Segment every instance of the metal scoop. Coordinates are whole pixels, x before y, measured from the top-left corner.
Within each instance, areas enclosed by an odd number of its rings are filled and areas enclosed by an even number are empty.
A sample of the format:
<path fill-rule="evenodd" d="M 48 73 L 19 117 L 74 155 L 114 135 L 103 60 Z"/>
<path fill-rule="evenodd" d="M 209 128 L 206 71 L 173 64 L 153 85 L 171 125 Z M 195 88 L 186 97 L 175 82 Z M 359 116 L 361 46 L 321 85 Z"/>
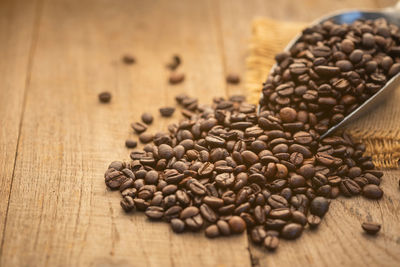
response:
<path fill-rule="evenodd" d="M 348 11 L 339 11 L 323 17 L 311 23 L 311 26 L 317 25 L 329 20 L 337 24 L 350 24 L 359 19 L 372 20 L 380 18 L 385 18 L 388 22 L 400 27 L 400 0 L 396 6 L 383 9 L 379 11 L 362 11 L 356 10 Z M 392 77 L 381 89 L 362 104 L 356 109 L 345 117 L 342 121 L 328 129 L 325 133 L 321 135 L 321 139 L 327 136 L 336 130 L 357 119 L 362 115 L 367 113 L 367 111 L 377 106 L 385 97 L 390 91 L 400 85 L 400 72 L 398 74 Z M 289 51 L 299 40 L 302 35 L 300 32 L 287 46 L 283 51 Z"/>

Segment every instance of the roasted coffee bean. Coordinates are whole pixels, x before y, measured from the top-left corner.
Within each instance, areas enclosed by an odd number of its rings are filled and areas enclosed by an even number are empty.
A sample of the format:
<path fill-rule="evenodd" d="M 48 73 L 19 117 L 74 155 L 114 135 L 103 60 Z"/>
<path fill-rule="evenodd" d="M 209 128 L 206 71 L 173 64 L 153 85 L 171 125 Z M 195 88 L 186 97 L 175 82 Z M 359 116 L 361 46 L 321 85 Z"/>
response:
<path fill-rule="evenodd" d="M 269 196 L 268 201 L 269 205 L 273 208 L 284 208 L 288 207 L 288 203 L 286 199 L 283 197 L 279 195 L 274 195 L 276 194 Z"/>
<path fill-rule="evenodd" d="M 383 196 L 383 192 L 381 188 L 374 184 L 368 184 L 363 187 L 362 192 L 364 196 L 370 199 L 379 199 Z"/>
<path fill-rule="evenodd" d="M 226 79 L 227 83 L 234 84 L 236 84 L 240 83 L 240 79 L 239 75 L 232 73 L 231 73 L 227 75 Z"/>
<path fill-rule="evenodd" d="M 172 230 L 176 233 L 182 233 L 184 231 L 185 227 L 185 223 L 181 220 L 177 218 L 173 218 L 172 220 L 171 218 L 171 222 L 170 220 Z"/>
<path fill-rule="evenodd" d="M 219 231 L 221 234 L 226 236 L 231 234 L 231 231 L 230 226 L 226 221 L 222 220 L 218 220 L 217 222 L 217 226 L 219 230 Z"/>
<path fill-rule="evenodd" d="M 265 238 L 263 243 L 264 247 L 268 249 L 269 250 L 276 250 L 276 249 L 279 245 L 279 238 L 277 236 L 273 236 L 267 235 Z"/>
<path fill-rule="evenodd" d="M 134 64 L 136 61 L 134 57 L 130 55 L 124 55 L 122 58 L 123 63 L 124 63 L 128 65 Z"/>
<path fill-rule="evenodd" d="M 250 233 L 251 240 L 255 243 L 260 243 L 264 241 L 264 240 L 267 235 L 266 231 L 265 231 L 263 226 L 257 226 L 253 228 Z"/>
<path fill-rule="evenodd" d="M 309 223 L 310 228 L 314 228 L 318 227 L 318 226 L 321 222 L 321 218 L 319 216 L 312 214 L 310 214 L 307 219 L 308 225 Z"/>
<path fill-rule="evenodd" d="M 108 103 L 110 102 L 112 97 L 111 93 L 107 92 L 103 92 L 99 94 L 98 97 L 100 102 L 103 103 Z"/>
<path fill-rule="evenodd" d="M 149 113 L 143 113 L 141 116 L 142 121 L 147 124 L 151 124 L 153 121 L 153 116 Z"/>
<path fill-rule="evenodd" d="M 367 222 L 363 222 L 365 223 L 362 223 L 362 227 L 364 231 L 368 234 L 373 235 L 377 234 L 380 230 L 381 229 L 381 225 L 376 223 Z"/>
<path fill-rule="evenodd" d="M 340 188 L 341 193 L 345 196 L 357 195 L 360 194 L 361 190 L 360 186 L 354 181 L 350 179 L 346 179 L 342 180 L 339 186 Z"/>
<path fill-rule="evenodd" d="M 235 233 L 242 233 L 246 228 L 246 224 L 244 220 L 241 217 L 237 216 L 233 216 L 229 219 L 228 223 L 232 232 Z"/>
<path fill-rule="evenodd" d="M 135 148 L 137 145 L 137 141 L 131 140 L 132 139 L 127 139 L 125 142 L 125 146 L 128 148 Z"/>
<path fill-rule="evenodd" d="M 162 207 L 154 206 L 150 206 L 146 209 L 145 213 L 148 218 L 153 219 L 161 219 L 163 217 L 164 213 L 164 209 Z"/>
<path fill-rule="evenodd" d="M 303 226 L 299 224 L 295 223 L 290 223 L 286 225 L 285 225 L 282 230 L 281 233 L 282 237 L 286 239 L 295 239 L 299 237 L 302 233 L 303 229 Z"/>
<path fill-rule="evenodd" d="M 325 197 L 316 197 L 311 201 L 310 205 L 310 209 L 311 213 L 320 217 L 323 217 L 328 210 L 329 208 L 330 203 L 329 202 Z"/>
<path fill-rule="evenodd" d="M 147 130 L 147 126 L 145 124 L 138 122 L 134 122 L 136 123 L 132 123 L 131 125 L 135 132 L 139 134 L 142 133 Z"/>
<path fill-rule="evenodd" d="M 217 221 L 218 217 L 216 213 L 206 204 L 202 204 L 200 207 L 200 212 L 203 217 L 204 218 L 208 221 L 212 223 L 215 223 Z"/>
<path fill-rule="evenodd" d="M 170 70 L 175 70 L 180 65 L 182 61 L 179 55 L 174 55 L 171 60 L 171 62 L 167 64 L 167 68 L 172 69 Z M 181 100 L 180 102 L 182 102 Z"/>
<path fill-rule="evenodd" d="M 120 204 L 122 208 L 123 208 L 125 212 L 128 212 L 133 210 L 135 206 L 134 203 L 134 198 L 128 195 L 127 196 L 123 196 L 125 197 L 121 200 Z"/>
<path fill-rule="evenodd" d="M 209 226 L 205 229 L 205 235 L 210 238 L 214 238 L 220 235 L 219 229 L 217 225 L 215 224 L 213 224 Z"/>
<path fill-rule="evenodd" d="M 169 77 L 169 83 L 172 84 L 177 84 L 183 82 L 185 78 L 185 75 L 183 73 L 177 72 L 172 72 Z"/>
<path fill-rule="evenodd" d="M 175 111 L 175 108 L 173 107 L 163 107 L 159 109 L 159 111 L 161 115 L 161 116 L 166 117 L 171 117 Z"/>

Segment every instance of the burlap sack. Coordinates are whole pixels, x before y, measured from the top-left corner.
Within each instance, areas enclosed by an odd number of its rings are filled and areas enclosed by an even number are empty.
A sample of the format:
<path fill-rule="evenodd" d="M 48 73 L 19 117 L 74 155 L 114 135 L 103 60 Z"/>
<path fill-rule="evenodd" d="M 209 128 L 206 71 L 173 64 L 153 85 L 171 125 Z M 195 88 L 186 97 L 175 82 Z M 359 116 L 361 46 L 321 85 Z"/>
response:
<path fill-rule="evenodd" d="M 393 91 L 391 97 L 388 97 L 385 102 L 376 107 L 374 110 L 347 127 L 348 131 L 355 139 L 361 140 L 367 145 L 367 153 L 372 156 L 374 162 L 378 168 L 398 168 L 400 156 L 400 88 L 397 90 Z M 269 72 L 274 63 L 274 55 L 283 50 L 289 41 L 308 24 L 302 23 L 294 23 L 278 21 L 264 18 L 253 20 L 252 29 L 252 37 L 250 43 L 249 55 L 246 60 L 246 71 L 245 84 L 251 102 L 255 103 L 259 100 L 262 84 L 266 79 Z"/>

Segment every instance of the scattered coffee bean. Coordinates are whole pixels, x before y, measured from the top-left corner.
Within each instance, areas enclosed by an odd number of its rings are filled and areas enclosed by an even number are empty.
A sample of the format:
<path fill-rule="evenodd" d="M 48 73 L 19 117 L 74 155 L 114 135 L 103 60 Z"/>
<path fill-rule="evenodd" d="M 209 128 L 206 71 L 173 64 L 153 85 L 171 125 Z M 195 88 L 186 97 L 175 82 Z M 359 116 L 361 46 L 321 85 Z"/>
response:
<path fill-rule="evenodd" d="M 215 224 L 213 224 L 209 226 L 205 229 L 205 235 L 210 238 L 214 238 L 220 235 L 218 226 Z"/>
<path fill-rule="evenodd" d="M 378 186 L 374 184 L 368 184 L 364 186 L 362 190 L 363 190 L 363 195 L 368 198 L 371 199 L 379 199 L 383 196 L 383 192 L 381 188 Z"/>
<path fill-rule="evenodd" d="M 170 222 L 171 224 L 172 230 L 177 233 L 180 233 L 184 231 L 185 227 L 185 223 L 181 220 L 177 218 L 173 218 L 173 220 L 172 218 Z"/>
<path fill-rule="evenodd" d="M 269 250 L 276 250 L 276 249 L 279 245 L 279 238 L 277 236 L 273 236 L 267 235 L 269 236 L 266 236 L 263 243 L 264 247 L 268 249 Z"/>
<path fill-rule="evenodd" d="M 137 145 L 137 141 L 129 139 L 128 138 L 125 142 L 125 146 L 128 148 L 135 148 Z"/>
<path fill-rule="evenodd" d="M 167 64 L 167 68 L 172 69 L 170 70 L 174 70 L 178 68 L 181 63 L 181 59 L 179 55 L 174 55 L 171 60 L 171 62 Z"/>
<path fill-rule="evenodd" d="M 134 122 L 136 123 L 132 123 L 131 126 L 134 130 L 135 132 L 139 134 L 142 133 L 147 130 L 147 126 L 145 124 L 138 122 Z"/>
<path fill-rule="evenodd" d="M 177 84 L 183 82 L 185 78 L 185 75 L 182 73 L 178 72 L 174 72 L 170 74 L 169 81 L 170 84 Z"/>
<path fill-rule="evenodd" d="M 232 73 L 231 73 L 227 75 L 226 79 L 227 83 L 234 84 L 236 84 L 240 83 L 240 79 L 239 75 Z"/>
<path fill-rule="evenodd" d="M 159 111 L 161 115 L 161 116 L 166 117 L 171 117 L 173 114 L 175 110 L 175 108 L 173 107 L 162 107 L 164 108 L 160 108 Z"/>
<path fill-rule="evenodd" d="M 151 133 L 143 132 L 145 133 L 141 133 L 139 136 L 139 138 L 140 142 L 141 142 L 145 144 L 146 144 L 152 141 L 153 139 L 153 135 Z"/>
<path fill-rule="evenodd" d="M 103 92 L 99 94 L 98 97 L 100 102 L 103 103 L 109 103 L 111 99 L 112 95 L 111 97 L 111 93 L 107 92 Z"/>
<path fill-rule="evenodd" d="M 328 210 L 329 208 L 329 201 L 324 197 L 316 197 L 311 201 L 310 208 L 311 213 L 320 217 L 323 217 Z"/>
<path fill-rule="evenodd" d="M 149 113 L 143 113 L 141 117 L 142 121 L 146 124 L 151 124 L 153 121 L 153 116 Z"/>
<path fill-rule="evenodd" d="M 134 64 L 136 61 L 134 57 L 130 55 L 124 55 L 122 59 L 123 62 L 128 65 Z"/>
<path fill-rule="evenodd" d="M 377 234 L 380 230 L 381 229 L 381 225 L 376 223 L 367 222 L 363 222 L 365 223 L 362 223 L 362 227 L 364 231 L 368 234 L 373 235 Z"/>

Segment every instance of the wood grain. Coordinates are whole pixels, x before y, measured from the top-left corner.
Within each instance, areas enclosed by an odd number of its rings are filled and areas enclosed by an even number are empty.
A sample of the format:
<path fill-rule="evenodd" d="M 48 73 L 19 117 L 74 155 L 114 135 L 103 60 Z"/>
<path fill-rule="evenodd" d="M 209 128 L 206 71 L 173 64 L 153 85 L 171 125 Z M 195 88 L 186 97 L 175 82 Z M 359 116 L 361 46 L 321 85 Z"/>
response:
<path fill-rule="evenodd" d="M 0 6 L 0 111 L 0 199 L 0 240 L 2 240 L 5 222 L 16 155 L 19 134 L 20 122 L 23 112 L 25 90 L 29 80 L 28 71 L 29 73 L 31 55 L 33 51 L 33 37 L 35 29 L 35 19 L 37 15 L 36 1 L 30 1 L 26 3 L 19 1 L 1 1 Z"/>
<path fill-rule="evenodd" d="M 22 125 L 20 142 L 1 261 L 2 266 L 85 266 L 89 265 L 146 266 L 250 266 L 246 235 L 242 235 L 226 240 L 209 241 L 201 234 L 186 234 L 182 236 L 173 234 L 166 223 L 148 223 L 145 216 L 138 215 L 126 216 L 119 206 L 120 195 L 116 192 L 108 192 L 105 188 L 103 174 L 108 164 L 114 159 L 127 158 L 129 154 L 122 144 L 130 132 L 129 123 L 140 118 L 140 113 L 146 110 L 156 114 L 158 105 L 172 104 L 175 93 L 185 91 L 190 94 L 200 95 L 201 100 L 209 102 L 213 96 L 225 93 L 220 54 L 213 20 L 206 4 L 198 1 L 136 2 L 135 6 L 125 1 L 51 1 L 45 2 L 36 53 L 34 57 L 31 82 L 28 91 L 25 116 Z M 178 86 L 167 86 L 165 64 L 175 52 L 180 52 L 184 61 L 183 70 L 188 74 L 187 81 Z M 115 95 L 110 105 L 98 104 L 97 93 L 103 90 L 109 90 Z M 119 61 L 124 52 L 135 55 L 138 64 L 126 67 Z M 166 123 L 159 123 L 150 130 L 155 131 Z M 162 121 L 157 115 L 155 120 Z"/>
<path fill-rule="evenodd" d="M 129 127 L 130 122 L 138 120 L 142 112 L 148 111 L 156 115 L 156 122 L 149 128 L 151 132 L 165 130 L 168 123 L 181 117 L 177 113 L 169 120 L 161 119 L 157 112 L 159 106 L 174 104 L 173 96 L 181 92 L 200 97 L 201 102 L 208 104 L 213 97 L 242 92 L 241 86 L 225 86 L 225 74 L 229 72 L 243 73 L 251 20 L 258 15 L 291 20 L 307 20 L 333 8 L 354 6 L 374 7 L 384 1 L 310 1 L 272 1 L 185 1 L 127 0 L 45 1 L 37 7 L 34 1 L 23 0 L 16 2 L 1 2 L 0 21 L 0 38 L 8 41 L 1 43 L 0 82 L 11 87 L 0 89 L 0 120 L 3 130 L 1 134 L 0 169 L 2 175 L 0 193 L 0 212 L 5 210 L 10 199 L 6 223 L 0 260 L 0 266 L 249 266 L 286 266 L 304 264 L 316 266 L 326 266 L 332 263 L 343 266 L 355 265 L 360 263 L 378 266 L 386 256 L 388 264 L 400 261 L 396 253 L 399 243 L 399 194 L 396 182 L 400 172 L 391 172 L 384 179 L 385 199 L 379 202 L 356 199 L 335 201 L 319 231 L 306 233 L 297 242 L 284 242 L 275 255 L 249 245 L 246 235 L 209 241 L 201 234 L 188 233 L 181 235 L 173 234 L 166 223 L 150 223 L 142 214 L 125 215 L 119 205 L 119 193 L 106 190 L 103 179 L 104 171 L 112 160 L 128 159 L 129 151 L 123 144 L 127 137 L 136 138 Z M 182 71 L 186 72 L 186 81 L 182 85 L 171 86 L 167 84 L 168 71 L 164 66 L 174 53 L 179 53 L 183 60 Z M 383 225 L 382 233 L 371 241 L 360 232 L 359 223 L 365 218 L 381 221 Z M 97 94 L 106 90 L 114 94 L 110 105 L 98 104 Z M 135 55 L 138 64 L 127 66 L 120 62 L 124 53 Z M 13 179 L 12 175 L 19 131 L 20 135 Z M 27 75 L 29 78 L 24 102 L 23 91 Z M 32 35 L 38 40 L 32 51 Z M 25 114 L 20 122 L 22 108 Z"/>

